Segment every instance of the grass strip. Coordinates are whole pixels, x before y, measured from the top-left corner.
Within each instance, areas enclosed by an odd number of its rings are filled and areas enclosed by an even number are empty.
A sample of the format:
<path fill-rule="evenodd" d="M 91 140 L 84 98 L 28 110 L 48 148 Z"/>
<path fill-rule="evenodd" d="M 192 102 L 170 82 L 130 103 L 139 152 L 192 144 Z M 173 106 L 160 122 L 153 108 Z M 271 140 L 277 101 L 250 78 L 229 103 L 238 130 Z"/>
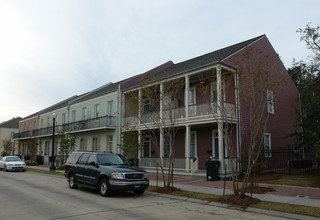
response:
<path fill-rule="evenodd" d="M 27 166 L 26 170 L 32 172 L 46 174 L 60 176 L 64 176 L 64 173 L 58 172 L 50 172 L 49 170 L 45 170 L 33 168 L 28 168 Z"/>
<path fill-rule="evenodd" d="M 301 205 L 297 205 L 282 203 L 264 201 L 260 201 L 262 202 L 256 204 L 250 205 L 250 207 L 268 210 L 283 212 L 302 215 L 311 216 L 320 218 L 320 208 L 316 207 L 305 206 Z M 210 202 L 217 202 L 221 196 L 210 194 L 201 193 L 182 190 L 179 190 L 179 191 L 167 193 L 166 194 L 184 197 L 203 200 Z M 146 190 L 148 191 L 152 191 L 156 189 L 156 187 L 154 186 L 148 186 L 150 187 Z"/>
<path fill-rule="evenodd" d="M 299 205 L 290 204 L 273 202 L 265 201 L 261 201 L 260 203 L 254 204 L 249 207 L 264 209 L 268 210 L 277 211 L 283 212 L 296 214 L 310 216 L 316 217 L 320 218 L 320 208 L 318 207 L 314 207 Z"/>

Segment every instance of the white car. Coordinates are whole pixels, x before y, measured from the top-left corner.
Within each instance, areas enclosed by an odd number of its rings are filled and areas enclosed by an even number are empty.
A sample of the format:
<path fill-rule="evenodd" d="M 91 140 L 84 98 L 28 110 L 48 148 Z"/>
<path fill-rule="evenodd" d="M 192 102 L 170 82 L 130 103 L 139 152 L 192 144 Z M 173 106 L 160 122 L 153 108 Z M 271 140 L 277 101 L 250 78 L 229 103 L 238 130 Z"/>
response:
<path fill-rule="evenodd" d="M 0 159 L 0 170 L 3 169 L 6 171 L 10 171 L 19 170 L 25 171 L 26 170 L 26 166 L 25 162 L 21 160 L 18 156 L 5 156 L 7 157 L 3 157 L 1 161 Z"/>

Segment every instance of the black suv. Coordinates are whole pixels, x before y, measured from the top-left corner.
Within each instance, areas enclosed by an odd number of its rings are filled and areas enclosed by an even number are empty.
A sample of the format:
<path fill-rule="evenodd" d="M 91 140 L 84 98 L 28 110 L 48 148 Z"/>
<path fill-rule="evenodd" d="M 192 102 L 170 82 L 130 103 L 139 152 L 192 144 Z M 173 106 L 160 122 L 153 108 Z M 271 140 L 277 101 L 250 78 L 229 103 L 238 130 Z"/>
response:
<path fill-rule="evenodd" d="M 70 188 L 74 189 L 81 185 L 93 188 L 97 188 L 102 196 L 107 196 L 111 195 L 112 191 L 132 191 L 136 194 L 143 194 L 145 190 L 149 185 L 147 174 L 144 170 L 130 166 L 122 155 L 111 153 L 89 152 L 73 152 L 69 157 L 65 165 L 65 171 L 64 175 L 68 180 Z"/>

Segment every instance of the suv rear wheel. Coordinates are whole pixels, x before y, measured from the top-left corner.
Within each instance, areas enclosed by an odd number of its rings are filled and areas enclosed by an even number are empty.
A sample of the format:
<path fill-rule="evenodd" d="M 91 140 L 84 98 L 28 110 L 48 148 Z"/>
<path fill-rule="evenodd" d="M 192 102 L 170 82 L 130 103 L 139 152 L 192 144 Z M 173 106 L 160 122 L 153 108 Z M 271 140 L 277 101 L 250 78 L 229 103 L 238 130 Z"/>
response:
<path fill-rule="evenodd" d="M 110 196 L 111 195 L 111 191 L 108 179 L 104 178 L 100 180 L 99 185 L 99 191 L 100 195 L 106 197 L 106 196 Z"/>
<path fill-rule="evenodd" d="M 72 189 L 76 189 L 78 186 L 76 183 L 74 174 L 70 174 L 69 179 L 69 187 Z"/>

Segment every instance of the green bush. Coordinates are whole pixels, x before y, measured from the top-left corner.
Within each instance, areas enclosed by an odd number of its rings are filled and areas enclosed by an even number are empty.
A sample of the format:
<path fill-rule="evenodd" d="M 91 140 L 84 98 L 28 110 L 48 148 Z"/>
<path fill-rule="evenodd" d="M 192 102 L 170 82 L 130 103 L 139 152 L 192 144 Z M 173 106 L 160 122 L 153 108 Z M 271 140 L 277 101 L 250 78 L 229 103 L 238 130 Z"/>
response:
<path fill-rule="evenodd" d="M 31 166 L 38 166 L 39 164 L 37 162 L 28 160 L 24 162 L 26 162 L 26 165 Z"/>

